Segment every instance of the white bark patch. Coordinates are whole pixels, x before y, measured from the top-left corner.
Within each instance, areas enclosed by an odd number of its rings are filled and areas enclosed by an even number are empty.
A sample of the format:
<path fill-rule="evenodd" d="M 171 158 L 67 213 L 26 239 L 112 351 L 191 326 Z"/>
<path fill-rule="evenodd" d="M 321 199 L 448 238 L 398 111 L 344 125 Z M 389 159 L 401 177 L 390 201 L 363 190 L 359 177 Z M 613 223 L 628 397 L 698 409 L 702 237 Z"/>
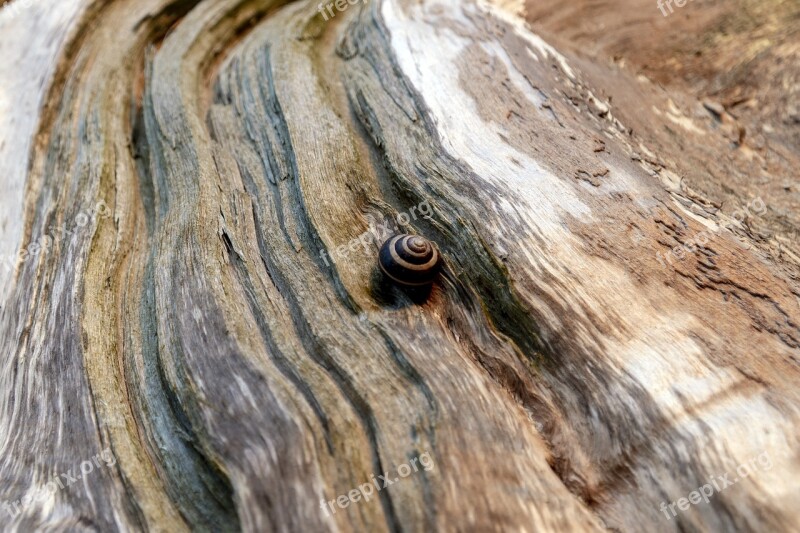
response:
<path fill-rule="evenodd" d="M 72 21 L 79 12 L 81 0 L 61 0 L 56 7 L 39 3 L 14 5 L 20 2 L 5 5 L 0 11 L 0 77 L 3 82 L 0 86 L 0 175 L 3 185 L 3 193 L 0 197 L 0 258 L 16 254 L 20 246 L 21 233 L 23 228 L 23 193 L 33 139 L 40 111 L 58 55 Z M 0 290 L 3 294 L 12 274 L 9 269 L 0 268 Z"/>

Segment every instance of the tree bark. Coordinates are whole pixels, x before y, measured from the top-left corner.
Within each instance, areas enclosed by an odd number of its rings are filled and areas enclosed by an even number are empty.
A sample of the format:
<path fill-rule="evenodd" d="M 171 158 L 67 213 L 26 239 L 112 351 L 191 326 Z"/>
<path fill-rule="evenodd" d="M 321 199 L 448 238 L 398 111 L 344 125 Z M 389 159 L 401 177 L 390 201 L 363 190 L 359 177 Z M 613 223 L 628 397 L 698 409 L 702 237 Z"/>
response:
<path fill-rule="evenodd" d="M 7 181 L 0 245 L 25 252 L 0 274 L 5 293 L 0 319 L 0 496 L 5 530 L 300 531 L 673 531 L 788 531 L 800 527 L 798 443 L 800 335 L 799 260 L 749 229 L 768 208 L 763 199 L 741 193 L 739 206 L 723 209 L 682 181 L 673 162 L 683 157 L 676 144 L 656 144 L 654 133 L 631 131 L 623 116 L 700 136 L 714 163 L 723 166 L 730 144 L 713 119 L 682 116 L 657 95 L 638 101 L 630 79 L 630 99 L 605 101 L 596 79 L 614 79 L 608 67 L 551 47 L 505 7 L 488 3 L 381 0 L 337 6 L 245 0 L 61 0 L 20 7 L 0 22 L 0 168 Z M 436 242 L 444 259 L 443 274 L 426 296 L 387 285 L 376 264 L 383 233 L 418 233 Z M 708 502 L 668 506 L 718 480 Z"/>

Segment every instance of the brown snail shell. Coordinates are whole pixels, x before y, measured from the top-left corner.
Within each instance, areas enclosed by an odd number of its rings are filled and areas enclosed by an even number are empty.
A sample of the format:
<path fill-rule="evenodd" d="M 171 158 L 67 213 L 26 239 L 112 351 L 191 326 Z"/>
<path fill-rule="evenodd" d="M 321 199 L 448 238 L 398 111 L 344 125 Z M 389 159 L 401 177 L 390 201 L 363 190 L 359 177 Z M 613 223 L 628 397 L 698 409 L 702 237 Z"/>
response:
<path fill-rule="evenodd" d="M 381 270 L 391 280 L 400 285 L 410 287 L 417 287 L 429 285 L 435 280 L 440 268 L 440 254 L 434 243 L 418 235 L 401 234 L 392 237 L 384 243 L 379 252 L 379 262 Z"/>

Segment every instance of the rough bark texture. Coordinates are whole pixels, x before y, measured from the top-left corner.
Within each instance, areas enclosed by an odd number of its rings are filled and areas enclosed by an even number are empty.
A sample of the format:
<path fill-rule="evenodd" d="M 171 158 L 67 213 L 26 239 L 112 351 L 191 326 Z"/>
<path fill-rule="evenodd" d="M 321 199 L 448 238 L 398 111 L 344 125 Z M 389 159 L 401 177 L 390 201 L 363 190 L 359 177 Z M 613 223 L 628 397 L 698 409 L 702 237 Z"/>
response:
<path fill-rule="evenodd" d="M 0 316 L 0 497 L 15 512 L 2 512 L 3 530 L 490 531 L 790 531 L 799 528 L 800 263 L 793 238 L 753 231 L 756 215 L 737 221 L 710 188 L 685 186 L 681 166 L 706 161 L 701 178 L 718 184 L 729 170 L 740 184 L 765 175 L 757 163 L 766 153 L 731 140 L 724 113 L 682 114 L 682 99 L 603 62 L 552 48 L 506 6 L 476 2 L 378 0 L 352 5 L 325 21 L 315 4 L 243 0 L 72 0 L 27 7 L 0 21 L 0 164 L 8 193 L 1 199 L 0 244 L 22 250 L 50 235 L 53 244 L 0 274 L 5 291 Z M 383 284 L 375 262 L 381 239 L 360 237 L 379 223 L 436 240 L 445 260 L 444 274 L 425 299 Z M 432 463 L 346 509 L 322 505 L 424 454 Z M 675 516 L 659 509 L 727 473 L 741 480 Z M 106 449 L 114 456 L 70 484 L 25 501 Z M 758 192 L 735 186 L 727 198 L 751 206 Z M 799 156 L 789 143 L 779 149 L 789 167 Z M 777 227 L 774 203 L 767 196 L 766 224 Z M 752 465 L 748 477 L 736 469 L 759 456 L 770 460 Z M 685 258 L 664 254 L 684 243 Z"/>

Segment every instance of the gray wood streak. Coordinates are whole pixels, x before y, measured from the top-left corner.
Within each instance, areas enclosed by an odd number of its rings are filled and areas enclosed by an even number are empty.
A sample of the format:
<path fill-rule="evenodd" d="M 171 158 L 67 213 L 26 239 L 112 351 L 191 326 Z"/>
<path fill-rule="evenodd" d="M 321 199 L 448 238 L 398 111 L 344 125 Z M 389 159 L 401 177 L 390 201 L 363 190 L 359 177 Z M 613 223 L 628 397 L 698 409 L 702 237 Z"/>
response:
<path fill-rule="evenodd" d="M 86 4 L 60 51 L 41 112 L 27 176 L 23 247 L 103 201 L 113 210 L 22 265 L 1 310 L 0 499 L 12 502 L 109 446 L 117 461 L 2 520 L 6 530 L 400 530 L 549 531 L 582 530 L 788 530 L 798 525 L 797 386 L 800 346 L 798 286 L 741 235 L 722 230 L 699 252 L 665 269 L 655 255 L 724 220 L 717 214 L 697 215 L 694 204 L 656 180 L 630 156 L 640 149 L 607 104 L 597 100 L 576 66 L 500 8 L 483 3 L 378 1 L 353 5 L 326 23 L 313 4 L 236 0 L 104 0 Z M 391 220 L 426 201 L 433 213 L 394 230 L 420 233 L 440 244 L 447 270 L 423 304 L 379 283 L 376 258 L 380 241 L 342 256 L 331 251 L 358 239 L 376 220 Z M 668 521 L 658 504 L 675 500 L 763 452 L 774 465 Z M 435 464 L 331 516 L 319 505 L 427 452 Z M 0 135 L 13 128 L 0 120 Z"/>

